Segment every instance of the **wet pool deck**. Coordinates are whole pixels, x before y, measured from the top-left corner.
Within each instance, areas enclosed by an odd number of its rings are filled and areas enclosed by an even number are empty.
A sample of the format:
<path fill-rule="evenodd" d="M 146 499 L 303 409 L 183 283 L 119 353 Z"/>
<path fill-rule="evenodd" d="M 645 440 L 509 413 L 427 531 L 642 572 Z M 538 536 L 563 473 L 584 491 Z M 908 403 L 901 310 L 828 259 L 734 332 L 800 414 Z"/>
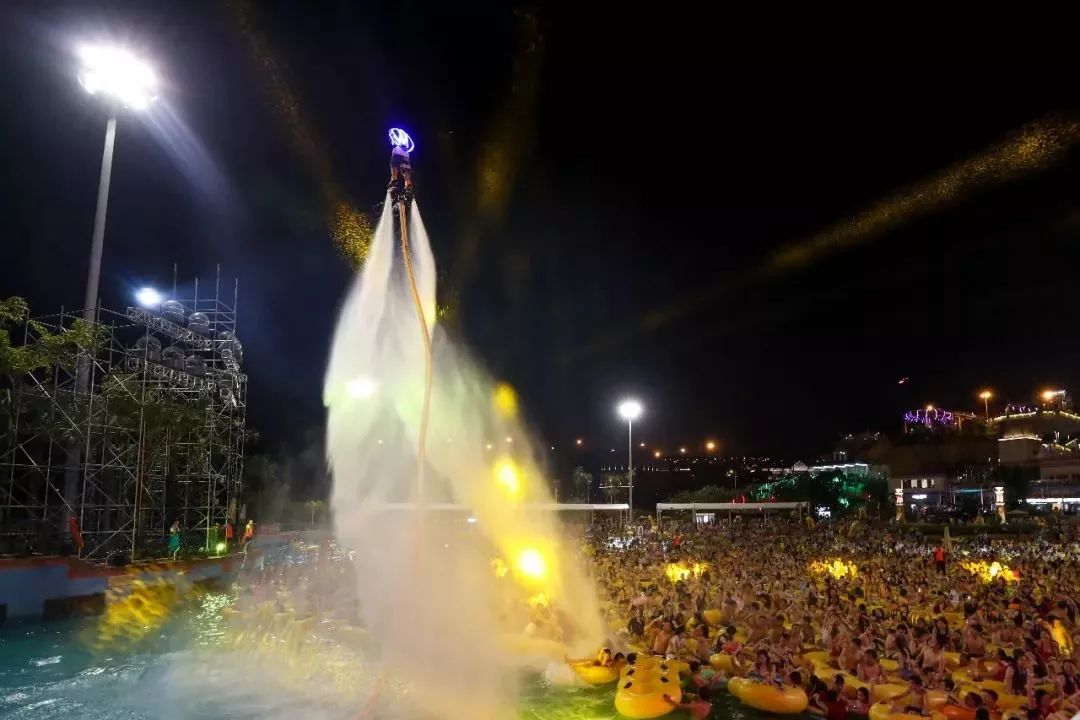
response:
<path fill-rule="evenodd" d="M 72 557 L 46 556 L 0 558 L 0 619 L 59 618 L 103 612 L 110 590 L 120 591 L 126 586 L 137 582 L 194 585 L 218 583 L 235 574 L 243 561 L 243 555 L 230 555 L 225 557 L 182 560 L 153 560 L 115 567 L 92 563 Z"/>

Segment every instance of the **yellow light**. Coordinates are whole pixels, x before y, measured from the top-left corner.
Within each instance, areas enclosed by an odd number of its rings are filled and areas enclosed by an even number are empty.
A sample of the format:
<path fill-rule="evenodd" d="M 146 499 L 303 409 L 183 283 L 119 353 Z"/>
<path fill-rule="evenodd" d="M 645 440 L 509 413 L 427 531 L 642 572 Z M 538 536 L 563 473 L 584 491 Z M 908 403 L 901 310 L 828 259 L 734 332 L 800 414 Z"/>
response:
<path fill-rule="evenodd" d="M 493 472 L 496 483 L 502 487 L 512 497 L 517 497 L 521 489 L 520 472 L 515 463 L 509 458 L 502 458 L 494 464 Z"/>
<path fill-rule="evenodd" d="M 1011 568 L 996 561 L 989 563 L 985 561 L 965 561 L 960 564 L 963 568 L 980 579 L 983 583 L 989 583 L 999 578 L 1003 579 L 1007 583 L 1011 584 L 1019 581 L 1019 577 Z"/>
<path fill-rule="evenodd" d="M 492 443 L 488 443 L 485 445 L 485 449 L 490 451 L 491 450 L 493 449 L 493 445 Z"/>
<path fill-rule="evenodd" d="M 816 574 L 823 574 L 827 573 L 836 579 L 840 579 L 850 574 L 852 578 L 857 576 L 857 566 L 853 563 L 846 563 L 840 559 L 836 559 L 831 562 L 825 561 L 819 561 L 811 563 L 810 570 Z"/>
<path fill-rule="evenodd" d="M 928 404 L 925 409 L 929 412 L 934 410 L 935 409 L 933 405 L 932 404 Z"/>
<path fill-rule="evenodd" d="M 1045 390 L 1041 395 L 1044 401 L 1048 402 L 1054 399 L 1054 397 L 1065 393 L 1063 390 Z"/>
<path fill-rule="evenodd" d="M 658 460 L 661 456 L 661 452 L 660 450 L 656 450 L 653 454 L 655 459 L 656 457 Z"/>
<path fill-rule="evenodd" d="M 979 395 L 980 399 L 988 400 L 993 397 L 992 393 L 988 390 L 983 390 Z"/>
<path fill-rule="evenodd" d="M 686 454 L 687 450 L 685 447 L 680 447 L 679 452 L 682 454 Z"/>
<path fill-rule="evenodd" d="M 583 440 L 580 438 L 579 438 L 575 440 L 575 444 L 578 446 L 584 445 L 583 444 Z"/>
<path fill-rule="evenodd" d="M 518 400 L 517 395 L 513 388 L 507 383 L 499 383 L 496 387 L 493 394 L 493 404 L 498 413 L 505 417 L 512 417 L 517 414 L 518 404 Z"/>
<path fill-rule="evenodd" d="M 542 554 L 537 549 L 529 548 L 521 551 L 517 554 L 514 565 L 516 573 L 526 579 L 534 581 L 540 581 L 547 575 L 547 563 Z"/>
<path fill-rule="evenodd" d="M 668 564 L 665 568 L 665 573 L 669 580 L 673 583 L 680 581 L 684 581 L 692 577 L 696 578 L 701 576 L 708 568 L 708 564 L 703 562 L 688 563 L 682 562 Z"/>
<path fill-rule="evenodd" d="M 715 450 L 716 448 L 716 443 L 713 441 L 708 441 L 706 444 L 706 449 L 711 452 Z"/>
<path fill-rule="evenodd" d="M 513 438 L 511 436 L 507 436 L 504 440 L 508 443 L 512 443 L 513 442 Z"/>

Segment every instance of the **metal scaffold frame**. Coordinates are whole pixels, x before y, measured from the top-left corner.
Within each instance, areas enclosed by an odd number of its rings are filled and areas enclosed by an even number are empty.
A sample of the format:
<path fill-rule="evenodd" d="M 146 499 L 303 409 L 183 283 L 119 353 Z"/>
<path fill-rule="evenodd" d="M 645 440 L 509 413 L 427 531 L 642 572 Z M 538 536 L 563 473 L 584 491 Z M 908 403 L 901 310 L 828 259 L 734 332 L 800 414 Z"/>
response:
<path fill-rule="evenodd" d="M 236 338 L 236 285 L 228 302 L 222 299 L 219 267 L 211 293 L 200 296 L 198 280 L 190 297 L 174 296 L 157 308 L 129 307 L 122 312 L 99 308 L 96 322 L 101 335 L 97 350 L 81 354 L 78 367 L 59 362 L 13 377 L 0 378 L 0 391 L 6 391 L 8 421 L 0 427 L 0 553 L 55 553 L 71 547 L 72 535 L 81 537 L 80 556 L 89 559 L 164 557 L 170 525 L 179 519 L 189 548 L 212 551 L 213 526 L 236 518 L 245 446 L 247 377 L 241 370 L 242 346 Z M 50 316 L 27 318 L 22 329 L 21 346 L 50 342 L 69 331 L 83 313 L 62 311 Z M 89 382 L 78 383 L 79 369 L 89 373 Z M 65 498 L 65 479 L 75 492 Z M 77 472 L 77 483 L 70 483 L 71 471 Z M 78 453 L 65 452 L 76 445 Z"/>

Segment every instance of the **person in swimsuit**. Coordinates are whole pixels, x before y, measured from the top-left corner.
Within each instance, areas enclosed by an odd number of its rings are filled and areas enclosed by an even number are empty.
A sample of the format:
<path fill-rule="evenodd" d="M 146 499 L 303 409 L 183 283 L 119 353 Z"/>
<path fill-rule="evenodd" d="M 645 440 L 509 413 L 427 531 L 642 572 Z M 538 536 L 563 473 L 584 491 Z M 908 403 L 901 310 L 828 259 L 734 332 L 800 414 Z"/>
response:
<path fill-rule="evenodd" d="M 1030 660 L 1022 651 L 1017 650 L 1009 667 L 1005 672 L 1004 681 L 1005 687 L 1007 691 L 1014 695 L 1021 695 L 1025 696 L 1029 695 L 1030 677 L 1029 669 L 1030 667 Z"/>
<path fill-rule="evenodd" d="M 872 650 L 866 650 L 857 667 L 857 676 L 861 681 L 873 684 L 880 682 L 882 675 L 882 671 L 878 660 L 876 651 Z"/>

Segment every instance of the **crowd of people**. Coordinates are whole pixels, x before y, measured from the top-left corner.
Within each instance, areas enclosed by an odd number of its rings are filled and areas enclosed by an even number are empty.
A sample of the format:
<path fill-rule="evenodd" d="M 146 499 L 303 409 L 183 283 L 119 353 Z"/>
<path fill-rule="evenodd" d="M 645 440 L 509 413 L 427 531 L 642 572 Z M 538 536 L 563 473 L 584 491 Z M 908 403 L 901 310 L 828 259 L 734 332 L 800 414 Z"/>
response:
<path fill-rule="evenodd" d="M 931 696 L 968 710 L 975 719 L 999 716 L 1001 694 L 1026 698 L 1019 711 L 1031 720 L 1069 720 L 1080 708 L 1080 635 L 1076 592 L 1080 592 L 1080 552 L 1065 536 L 928 538 L 895 526 L 814 524 L 793 520 L 647 529 L 630 540 L 595 526 L 587 546 L 610 628 L 612 650 L 657 655 L 689 662 L 694 684 L 708 693 L 735 675 L 806 689 L 810 712 L 833 719 L 867 715 L 875 695 L 891 704 L 893 712 L 930 715 Z M 1009 569 L 989 577 L 972 569 L 979 562 Z M 845 678 L 858 679 L 859 691 L 844 690 Z M 882 697 L 874 687 L 897 688 Z"/>

